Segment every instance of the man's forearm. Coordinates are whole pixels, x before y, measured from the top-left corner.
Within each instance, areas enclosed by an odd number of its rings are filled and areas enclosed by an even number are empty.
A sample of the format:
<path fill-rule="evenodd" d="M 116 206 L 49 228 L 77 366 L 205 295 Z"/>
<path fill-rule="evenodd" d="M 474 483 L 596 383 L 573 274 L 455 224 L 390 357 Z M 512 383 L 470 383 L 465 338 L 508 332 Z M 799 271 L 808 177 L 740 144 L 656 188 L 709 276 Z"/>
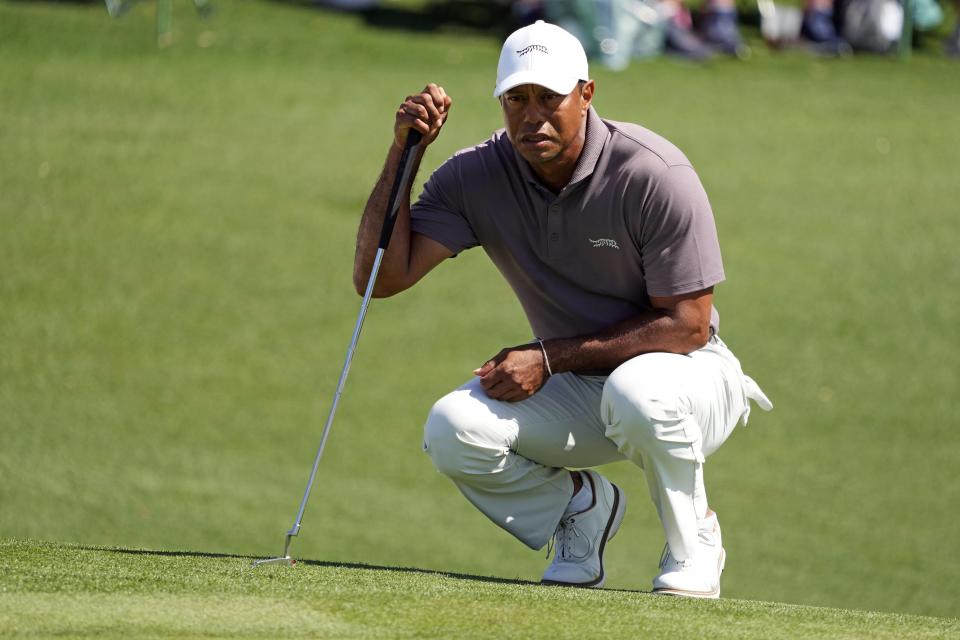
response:
<path fill-rule="evenodd" d="M 474 371 L 489 397 L 510 402 L 520 401 L 536 393 L 547 381 L 549 375 L 567 372 L 609 372 L 633 357 L 650 352 L 689 353 L 703 346 L 708 341 L 712 300 L 712 288 L 691 294 L 651 300 L 654 310 L 645 312 L 591 335 L 567 338 L 553 338 L 543 342 L 544 357 L 537 344 L 527 344 L 503 350 Z"/>
<path fill-rule="evenodd" d="M 675 310 L 671 312 L 656 310 L 645 312 L 592 335 L 545 340 L 544 346 L 553 374 L 569 371 L 597 371 L 612 370 L 624 362 L 643 353 L 660 352 L 686 354 L 701 348 L 709 338 L 709 315 L 706 323 L 689 313 Z"/>
<path fill-rule="evenodd" d="M 357 235 L 353 280 L 355 289 L 362 294 L 370 275 L 387 211 L 390 205 L 390 194 L 397 175 L 402 149 L 393 143 L 387 155 L 383 170 L 366 204 Z M 417 147 L 409 160 L 412 164 L 411 179 L 400 195 L 401 204 L 393 230 L 390 244 L 383 258 L 377 284 L 381 292 L 388 289 L 391 281 L 402 277 L 406 272 L 409 263 L 410 243 L 410 186 L 419 167 L 423 150 Z"/>
<path fill-rule="evenodd" d="M 447 118 L 452 101 L 440 86 L 430 82 L 420 94 L 408 96 L 395 112 L 394 137 L 381 174 L 367 202 L 358 231 L 353 274 L 354 287 L 362 296 L 369 281 L 388 209 L 391 205 L 390 196 L 399 172 L 399 166 L 410 131 L 415 129 L 421 136 L 420 142 L 414 147 L 410 157 L 410 179 L 399 194 L 400 204 L 388 247 L 383 256 L 374 291 L 376 297 L 390 296 L 408 287 L 441 260 L 449 255 L 445 250 L 437 250 L 441 245 L 434 243 L 433 251 L 424 250 L 421 241 L 412 248 L 410 225 L 410 191 L 425 149 L 435 140 Z M 417 268 L 411 269 L 412 262 Z"/>

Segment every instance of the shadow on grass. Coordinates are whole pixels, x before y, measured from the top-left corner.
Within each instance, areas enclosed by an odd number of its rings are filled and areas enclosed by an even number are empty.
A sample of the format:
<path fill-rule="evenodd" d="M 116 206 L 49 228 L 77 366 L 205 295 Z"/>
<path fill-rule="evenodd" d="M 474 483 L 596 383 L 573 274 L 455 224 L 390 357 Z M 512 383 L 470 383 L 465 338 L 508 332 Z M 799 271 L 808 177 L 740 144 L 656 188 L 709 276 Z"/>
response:
<path fill-rule="evenodd" d="M 312 560 L 296 560 L 299 565 L 372 571 L 387 571 L 401 573 L 421 574 L 470 581 L 497 584 L 505 584 L 531 586 L 546 586 L 534 581 L 495 577 L 410 567 L 389 566 L 360 563 Z M 256 560 L 266 559 L 268 556 L 254 556 L 209 552 L 187 551 L 172 551 L 84 546 L 76 547 L 83 550 L 133 555 L 175 557 L 190 557 L 249 560 L 251 564 Z M 603 589 L 607 591 L 629 593 L 650 593 L 645 591 L 626 589 Z M 548 586 L 558 588 L 557 584 Z"/>

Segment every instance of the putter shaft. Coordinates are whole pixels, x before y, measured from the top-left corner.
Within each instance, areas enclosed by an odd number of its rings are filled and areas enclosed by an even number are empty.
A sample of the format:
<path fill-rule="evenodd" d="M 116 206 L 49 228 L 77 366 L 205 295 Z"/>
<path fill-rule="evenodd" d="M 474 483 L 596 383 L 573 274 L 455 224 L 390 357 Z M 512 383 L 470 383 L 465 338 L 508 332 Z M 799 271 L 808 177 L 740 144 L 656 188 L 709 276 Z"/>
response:
<path fill-rule="evenodd" d="M 372 295 L 376 279 L 384 252 L 384 248 L 378 248 L 361 306 L 359 314 L 338 383 L 306 486 L 294 523 L 286 535 L 283 555 L 278 557 L 255 561 L 253 566 L 258 566 L 262 564 L 285 563 L 294 564 L 289 551 L 292 542 L 292 538 L 298 535 L 304 514 L 312 489 L 333 422 L 334 418 L 346 381 Z"/>
<path fill-rule="evenodd" d="M 383 257 L 389 243 L 395 221 L 413 169 L 413 163 L 409 161 L 413 150 L 421 138 L 419 133 L 411 128 L 399 162 L 397 175 L 392 186 L 390 207 L 385 218 L 380 240 L 347 353 L 309 477 L 294 523 L 286 533 L 283 556 L 254 561 L 253 566 L 286 563 L 291 565 L 295 562 L 289 554 L 292 539 L 299 534 L 303 517 L 312 489 L 340 399 L 342 394 L 369 305 Z"/>

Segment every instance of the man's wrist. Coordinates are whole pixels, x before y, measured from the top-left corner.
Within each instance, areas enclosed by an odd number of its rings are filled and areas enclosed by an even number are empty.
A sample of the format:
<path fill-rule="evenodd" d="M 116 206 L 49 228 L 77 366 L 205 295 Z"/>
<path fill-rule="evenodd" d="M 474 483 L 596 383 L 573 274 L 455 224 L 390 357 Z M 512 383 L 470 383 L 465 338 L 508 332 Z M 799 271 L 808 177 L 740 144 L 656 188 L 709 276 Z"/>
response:
<path fill-rule="evenodd" d="M 567 338 L 551 338 L 542 340 L 542 348 L 545 355 L 549 360 L 551 375 L 573 371 L 577 369 L 575 358 L 571 359 L 571 339 Z"/>
<path fill-rule="evenodd" d="M 585 343 L 591 340 L 584 338 L 550 338 L 542 341 L 542 348 L 544 353 L 549 360 L 551 374 L 555 375 L 561 373 L 570 372 L 582 375 L 608 375 L 616 365 L 608 366 L 603 362 L 596 362 L 594 358 L 589 356 L 589 352 L 585 350 Z"/>
<path fill-rule="evenodd" d="M 551 366 L 550 361 L 544 342 L 541 338 L 537 337 L 536 339 L 539 344 L 540 348 L 543 358 L 544 362 L 544 366 L 548 375 L 548 377 L 552 377 L 553 373 Z"/>

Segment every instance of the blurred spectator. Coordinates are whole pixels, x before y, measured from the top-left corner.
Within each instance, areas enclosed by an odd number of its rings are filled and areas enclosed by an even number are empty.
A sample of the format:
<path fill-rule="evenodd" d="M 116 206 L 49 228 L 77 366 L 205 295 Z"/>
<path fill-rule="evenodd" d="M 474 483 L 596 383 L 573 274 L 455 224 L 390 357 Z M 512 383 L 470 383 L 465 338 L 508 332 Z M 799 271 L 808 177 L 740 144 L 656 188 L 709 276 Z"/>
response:
<path fill-rule="evenodd" d="M 634 58 L 650 57 L 664 51 L 694 59 L 703 59 L 719 53 L 744 57 L 750 53 L 739 33 L 734 0 L 707 0 L 694 29 L 694 22 L 689 11 L 680 0 L 518 0 L 514 5 L 514 15 L 524 24 L 541 17 L 568 30 L 580 39 L 589 55 L 612 68 L 623 68 Z"/>
<path fill-rule="evenodd" d="M 960 0 L 954 0 L 955 16 L 956 23 L 954 30 L 947 40 L 945 46 L 945 52 L 948 57 L 956 58 L 960 58 Z"/>
<path fill-rule="evenodd" d="M 664 47 L 664 21 L 656 0 L 543 0 L 541 4 L 543 19 L 559 26 L 573 34 L 583 45 L 588 56 L 598 60 L 611 69 L 624 69 L 633 58 L 644 58 L 659 55 Z M 531 16 L 530 8 L 533 2 L 523 1 L 524 15 Z"/>
<path fill-rule="evenodd" d="M 693 59 L 703 59 L 719 53 L 743 58 L 749 56 L 749 49 L 744 43 L 740 34 L 737 22 L 737 13 L 733 0 L 708 0 L 696 22 L 697 30 L 694 30 L 694 22 L 689 11 L 680 0 L 661 0 L 661 10 L 665 18 L 666 41 L 666 52 Z"/>
<path fill-rule="evenodd" d="M 743 58 L 749 55 L 749 50 L 743 42 L 738 28 L 737 11 L 733 0 L 707 0 L 707 4 L 702 13 L 699 23 L 699 29 L 705 41 L 720 52 L 726 54 Z"/>
<path fill-rule="evenodd" d="M 900 0 L 843 0 L 842 27 L 844 37 L 855 49 L 877 53 L 887 53 L 911 44 L 914 31 L 921 33 L 931 31 L 943 22 L 943 11 L 936 0 L 910 0 L 908 14 Z M 905 42 L 901 42 L 904 37 L 909 39 Z"/>
<path fill-rule="evenodd" d="M 681 0 L 662 0 L 660 7 L 664 18 L 665 38 L 665 52 L 694 60 L 702 60 L 713 56 L 713 50 L 693 31 L 693 21 L 689 10 L 682 4 Z"/>
<path fill-rule="evenodd" d="M 834 12 L 834 0 L 806 0 L 801 27 L 801 36 L 810 43 L 815 52 L 826 55 L 840 55 L 852 52 L 850 45 L 838 34 Z"/>
<path fill-rule="evenodd" d="M 898 45 L 904 33 L 905 12 L 899 0 L 844 0 L 842 15 L 843 35 L 856 50 L 877 53 L 887 53 L 893 51 Z"/>
<path fill-rule="evenodd" d="M 682 0 L 494 0 L 506 11 L 508 6 L 514 22 L 521 26 L 543 19 L 563 27 L 578 37 L 590 57 L 613 69 L 624 69 L 633 58 L 653 57 L 664 52 L 695 60 L 702 60 L 721 54 L 745 58 L 751 54 L 739 31 L 735 0 L 692 0 L 703 4 L 695 17 Z M 845 55 L 855 49 L 885 54 L 897 48 L 905 29 L 918 32 L 931 31 L 944 21 L 943 10 L 936 0 L 874 0 L 804 0 L 802 12 L 791 0 L 755 0 L 761 16 L 761 33 L 768 44 L 778 47 L 802 44 L 819 55 Z M 953 0 L 958 20 L 944 44 L 945 55 L 960 59 L 960 0 Z M 344 10 L 369 10 L 380 4 L 380 0 L 313 0 L 318 3 Z M 910 8 L 909 16 L 904 13 L 904 4 Z"/>

